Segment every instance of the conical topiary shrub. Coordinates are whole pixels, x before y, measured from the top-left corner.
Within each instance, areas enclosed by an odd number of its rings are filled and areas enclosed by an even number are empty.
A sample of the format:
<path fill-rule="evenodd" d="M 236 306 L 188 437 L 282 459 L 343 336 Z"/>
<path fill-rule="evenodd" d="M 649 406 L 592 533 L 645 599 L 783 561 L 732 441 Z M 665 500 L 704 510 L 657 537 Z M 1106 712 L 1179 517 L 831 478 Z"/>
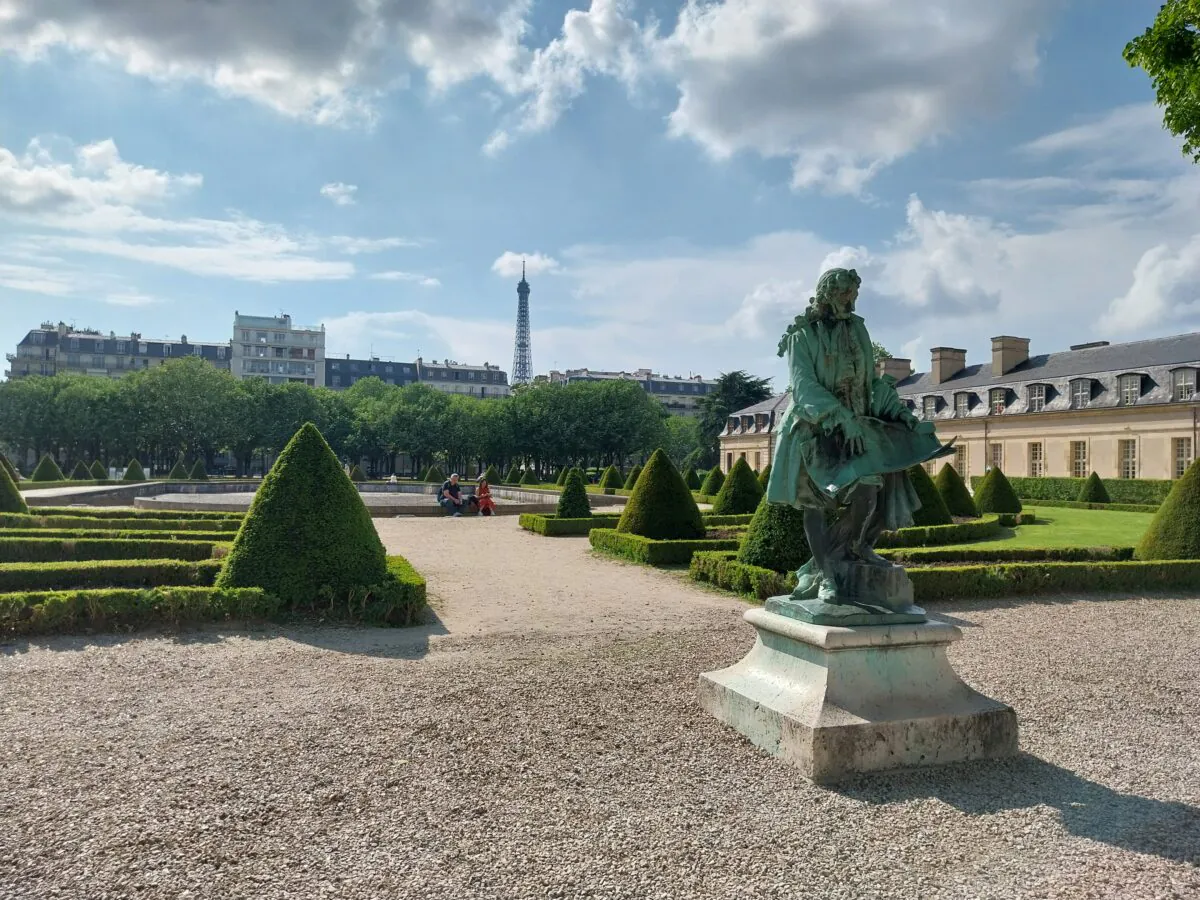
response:
<path fill-rule="evenodd" d="M 345 475 L 333 452 L 313 423 L 305 423 L 282 451 L 257 491 L 216 583 L 220 587 L 260 587 L 293 608 L 319 606 L 386 582 L 388 575 L 384 548 L 358 491 Z"/>
<path fill-rule="evenodd" d="M 349 479 L 353 482 L 358 483 L 365 482 L 367 479 L 359 464 L 355 463 L 351 468 L 349 475 Z"/>
<path fill-rule="evenodd" d="M 914 465 L 908 469 L 908 475 L 920 501 L 920 506 L 914 513 L 914 526 L 935 526 L 952 524 L 953 520 L 944 500 L 923 465 Z"/>
<path fill-rule="evenodd" d="M 1190 465 L 1181 478 L 1176 481 L 1167 497 L 1160 506 L 1136 549 L 1135 556 L 1143 560 L 1200 560 L 1200 459 Z"/>
<path fill-rule="evenodd" d="M 1087 503 L 1110 503 L 1111 499 L 1103 482 L 1096 472 L 1092 472 L 1082 485 L 1076 501 Z"/>
<path fill-rule="evenodd" d="M 20 481 L 20 476 L 14 464 L 4 455 L 0 453 L 0 467 L 4 468 L 14 484 Z"/>
<path fill-rule="evenodd" d="M 609 465 L 604 471 L 599 482 L 599 486 L 605 490 L 615 490 L 623 487 L 624 482 L 619 471 L 615 465 Z"/>
<path fill-rule="evenodd" d="M 31 481 L 36 482 L 43 482 L 60 481 L 67 480 L 55 460 L 48 454 L 44 454 L 31 475 Z"/>
<path fill-rule="evenodd" d="M 981 480 L 976 490 L 975 501 L 980 513 L 1018 513 L 1022 511 L 1022 505 L 1020 501 L 1007 478 L 999 468 L 993 467 Z"/>
<path fill-rule="evenodd" d="M 188 471 L 183 459 L 181 456 L 167 475 L 168 480 L 187 480 L 188 475 Z"/>
<path fill-rule="evenodd" d="M 95 460 L 92 464 L 89 470 L 92 479 L 97 480 L 103 480 L 107 479 L 108 475 L 107 471 L 103 465 L 99 460 Z"/>
<path fill-rule="evenodd" d="M 576 468 L 570 470 L 564 480 L 563 489 L 558 502 L 555 516 L 560 519 L 574 519 L 589 518 L 592 514 L 582 471 Z"/>
<path fill-rule="evenodd" d="M 505 484 L 514 485 L 519 484 L 522 474 L 521 470 L 516 463 L 513 463 L 508 471 L 504 480 Z"/>
<path fill-rule="evenodd" d="M 483 475 L 483 479 L 487 481 L 489 485 L 498 485 L 501 481 L 501 475 L 494 465 L 489 465 Z"/>
<path fill-rule="evenodd" d="M 71 480 L 88 481 L 92 480 L 92 475 L 90 469 L 81 459 L 76 464 L 72 471 L 70 478 Z"/>
<path fill-rule="evenodd" d="M 964 481 L 955 468 L 949 463 L 945 463 L 934 480 L 935 485 L 944 502 L 947 509 L 952 517 L 977 517 L 979 513 L 975 503 Z"/>
<path fill-rule="evenodd" d="M 617 531 L 635 534 L 658 540 L 687 540 L 704 538 L 706 533 L 699 509 L 683 480 L 665 452 L 660 449 L 654 452 L 637 482 L 618 523 Z"/>
<path fill-rule="evenodd" d="M 623 489 L 628 490 L 632 490 L 636 485 L 638 479 L 643 471 L 643 467 L 639 465 L 635 465 L 630 471 L 623 485 Z"/>
<path fill-rule="evenodd" d="M 7 467 L 0 465 L 0 513 L 28 513 L 28 507 L 17 486 L 9 474 Z"/>
<path fill-rule="evenodd" d="M 719 492 L 725 481 L 725 477 L 719 466 L 712 468 L 703 481 L 701 486 L 700 493 L 706 496 L 715 497 Z"/>
<path fill-rule="evenodd" d="M 556 486 L 563 487 L 568 476 L 569 470 L 566 466 L 559 469 L 556 479 Z"/>
<path fill-rule="evenodd" d="M 426 473 L 425 482 L 440 485 L 447 479 L 438 465 L 431 465 Z"/>
<path fill-rule="evenodd" d="M 739 458 L 735 463 L 713 502 L 712 515 L 741 515 L 756 512 L 763 495 L 763 490 L 757 478 L 745 459 Z"/>
<path fill-rule="evenodd" d="M 519 482 L 520 485 L 530 486 L 540 484 L 541 480 L 532 468 L 528 468 L 524 472 Z"/>
<path fill-rule="evenodd" d="M 803 524 L 803 511 L 789 505 L 768 503 L 765 496 L 756 510 L 737 556 L 739 562 L 781 572 L 798 570 L 811 556 Z"/>
<path fill-rule="evenodd" d="M 758 481 L 761 488 L 765 492 L 768 484 L 772 468 L 772 465 L 768 463 L 758 475 Z"/>
<path fill-rule="evenodd" d="M 420 470 L 414 479 L 419 482 L 425 482 L 428 481 L 426 477 L 430 468 L 426 467 Z"/>
<path fill-rule="evenodd" d="M 140 482 L 145 480 L 145 473 L 138 459 L 134 458 L 130 462 L 126 468 L 122 480 L 126 482 Z"/>
<path fill-rule="evenodd" d="M 208 475 L 203 458 L 198 457 L 192 467 L 188 476 L 190 480 L 208 480 Z"/>
<path fill-rule="evenodd" d="M 689 490 L 698 491 L 700 487 L 700 479 L 693 468 L 688 468 L 683 474 L 683 479 Z"/>

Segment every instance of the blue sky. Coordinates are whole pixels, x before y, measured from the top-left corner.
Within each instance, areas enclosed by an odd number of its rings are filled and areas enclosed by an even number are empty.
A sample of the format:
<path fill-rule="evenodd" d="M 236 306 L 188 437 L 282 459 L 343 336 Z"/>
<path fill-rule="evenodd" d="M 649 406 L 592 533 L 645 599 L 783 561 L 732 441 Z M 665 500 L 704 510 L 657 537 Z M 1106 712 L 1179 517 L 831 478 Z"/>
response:
<path fill-rule="evenodd" d="M 860 308 L 877 338 L 925 370 L 930 346 L 954 345 L 984 359 L 994 333 L 1030 336 L 1035 354 L 1094 339 L 1121 340 L 1196 329 L 1200 313 L 1200 173 L 1162 130 L 1146 77 L 1120 60 L 1122 45 L 1153 20 L 1158 0 L 729 0 L 705 3 L 505 0 L 264 0 L 250 4 L 163 0 L 7 0 L 12 13 L 0 23 L 0 339 L 7 350 L 44 318 L 121 333 L 228 340 L 234 309 L 326 324 L 328 353 L 510 364 L 520 257 L 529 259 L 535 371 L 582 366 L 712 374 L 735 368 L 777 376 L 776 338 L 804 305 L 822 268 L 855 265 L 865 279 Z"/>

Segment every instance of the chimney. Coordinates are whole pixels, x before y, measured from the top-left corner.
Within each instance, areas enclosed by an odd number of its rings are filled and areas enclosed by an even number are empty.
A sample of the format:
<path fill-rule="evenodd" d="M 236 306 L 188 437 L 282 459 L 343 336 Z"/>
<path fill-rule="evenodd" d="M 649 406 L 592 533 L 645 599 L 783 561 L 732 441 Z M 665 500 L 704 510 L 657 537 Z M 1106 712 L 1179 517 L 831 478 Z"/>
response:
<path fill-rule="evenodd" d="M 899 382 L 909 377 L 912 373 L 911 360 L 900 358 L 885 358 L 876 359 L 876 367 L 877 373 L 880 377 L 889 376 Z"/>
<path fill-rule="evenodd" d="M 931 376 L 934 385 L 941 385 L 963 370 L 966 365 L 966 350 L 944 347 L 936 347 L 931 349 Z"/>
<path fill-rule="evenodd" d="M 1028 360 L 1029 339 L 1003 335 L 992 338 L 992 365 L 991 374 L 994 378 L 1008 373 Z"/>

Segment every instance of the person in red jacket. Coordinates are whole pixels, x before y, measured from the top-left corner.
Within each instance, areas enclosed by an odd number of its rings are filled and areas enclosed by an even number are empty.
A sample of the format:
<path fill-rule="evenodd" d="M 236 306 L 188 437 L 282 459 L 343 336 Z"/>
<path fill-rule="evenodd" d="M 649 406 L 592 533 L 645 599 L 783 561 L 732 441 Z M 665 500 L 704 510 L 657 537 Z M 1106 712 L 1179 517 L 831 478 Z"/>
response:
<path fill-rule="evenodd" d="M 474 503 L 481 515 L 490 516 L 494 514 L 495 510 L 495 503 L 492 498 L 489 485 L 485 478 L 480 478 L 473 498 Z"/>

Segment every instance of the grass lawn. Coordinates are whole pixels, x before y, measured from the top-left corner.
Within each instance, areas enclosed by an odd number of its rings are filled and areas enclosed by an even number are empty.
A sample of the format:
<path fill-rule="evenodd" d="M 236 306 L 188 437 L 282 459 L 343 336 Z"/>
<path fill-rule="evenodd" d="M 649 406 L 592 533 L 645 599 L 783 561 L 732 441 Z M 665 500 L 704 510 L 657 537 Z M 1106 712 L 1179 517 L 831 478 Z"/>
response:
<path fill-rule="evenodd" d="M 1063 508 L 1038 508 L 1031 500 L 1024 508 L 1036 513 L 1037 523 L 1012 529 L 1005 529 L 1000 537 L 966 544 L 951 545 L 955 548 L 987 546 L 1004 546 L 1016 548 L 1117 547 L 1135 547 L 1152 520 L 1153 514 L 1145 513 Z"/>

